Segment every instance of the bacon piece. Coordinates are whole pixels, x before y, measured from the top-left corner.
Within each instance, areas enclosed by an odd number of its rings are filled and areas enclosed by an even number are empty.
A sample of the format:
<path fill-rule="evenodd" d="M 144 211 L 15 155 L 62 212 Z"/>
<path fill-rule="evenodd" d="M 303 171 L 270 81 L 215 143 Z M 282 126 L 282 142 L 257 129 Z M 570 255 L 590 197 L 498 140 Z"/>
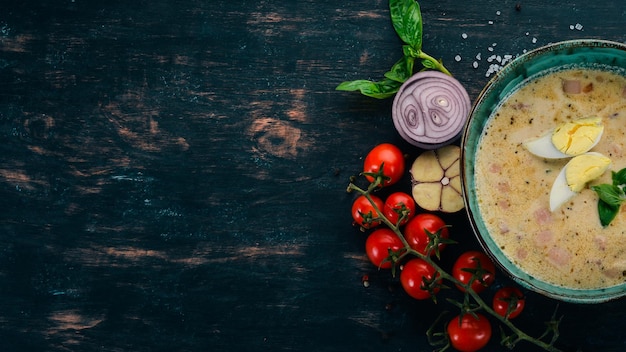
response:
<path fill-rule="evenodd" d="M 496 189 L 502 193 L 509 193 L 511 189 L 511 188 L 508 182 L 506 181 L 501 181 L 503 182 L 498 182 L 496 186 Z"/>
<path fill-rule="evenodd" d="M 562 86 L 564 93 L 569 94 L 580 94 L 582 90 L 581 83 L 579 80 L 563 80 Z"/>
<path fill-rule="evenodd" d="M 528 253 L 527 249 L 523 248 L 519 248 L 517 251 L 516 255 L 519 260 L 523 260 L 527 258 Z"/>
<path fill-rule="evenodd" d="M 568 264 L 570 262 L 571 258 L 571 253 L 565 249 L 560 247 L 552 247 L 548 252 L 548 260 L 552 263 L 557 266 L 564 266 Z"/>
<path fill-rule="evenodd" d="M 606 250 L 607 243 L 607 239 L 606 237 L 601 235 L 598 235 L 594 237 L 593 241 L 598 248 L 603 251 Z"/>
<path fill-rule="evenodd" d="M 546 225 L 551 223 L 552 221 L 552 216 L 550 210 L 547 208 L 538 208 L 534 213 L 534 214 L 535 219 L 539 225 Z"/>
<path fill-rule="evenodd" d="M 507 223 L 506 223 L 502 221 L 499 224 L 500 235 L 501 234 L 505 234 L 509 232 L 510 230 L 510 229 Z"/>
<path fill-rule="evenodd" d="M 492 163 L 491 165 L 490 163 L 489 171 L 492 173 L 500 173 L 502 170 L 502 166 L 496 163 Z"/>
<path fill-rule="evenodd" d="M 502 199 L 504 200 L 499 200 L 497 204 L 498 204 L 498 207 L 504 210 L 509 209 L 510 205 L 510 203 L 508 199 Z"/>
<path fill-rule="evenodd" d="M 545 246 L 550 243 L 551 243 L 554 237 L 553 233 L 550 229 L 546 229 L 541 231 L 536 234 L 534 239 L 537 246 Z"/>

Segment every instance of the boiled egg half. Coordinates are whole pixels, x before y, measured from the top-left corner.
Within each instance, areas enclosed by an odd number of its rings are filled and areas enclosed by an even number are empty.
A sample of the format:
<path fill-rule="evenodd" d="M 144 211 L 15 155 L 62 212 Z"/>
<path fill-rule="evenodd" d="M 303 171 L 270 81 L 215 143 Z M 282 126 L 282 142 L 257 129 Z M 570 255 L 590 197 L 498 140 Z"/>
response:
<path fill-rule="evenodd" d="M 549 159 L 555 159 L 573 157 L 587 152 L 593 148 L 599 141 L 603 133 L 604 129 L 601 118 L 597 117 L 589 117 L 567 122 L 560 125 L 536 139 L 525 142 L 524 145 L 529 152 L 537 156 Z"/>
<path fill-rule="evenodd" d="M 566 202 L 583 190 L 587 183 L 600 177 L 611 165 L 611 160 L 607 157 L 600 153 L 592 152 L 588 152 L 574 157 L 563 167 L 553 184 L 550 195 L 550 210 L 553 211 L 557 209 Z"/>

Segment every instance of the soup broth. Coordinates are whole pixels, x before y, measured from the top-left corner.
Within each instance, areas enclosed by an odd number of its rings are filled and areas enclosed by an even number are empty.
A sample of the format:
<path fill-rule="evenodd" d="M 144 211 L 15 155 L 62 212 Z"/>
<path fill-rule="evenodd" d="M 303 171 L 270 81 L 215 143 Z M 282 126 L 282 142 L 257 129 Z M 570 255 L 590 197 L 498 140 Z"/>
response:
<path fill-rule="evenodd" d="M 606 229 L 601 226 L 597 209 L 598 195 L 587 187 L 561 207 L 551 212 L 549 206 L 550 191 L 556 176 L 570 159 L 546 159 L 535 156 L 526 150 L 522 143 L 537 137 L 565 122 L 592 116 L 602 117 L 604 133 L 600 141 L 592 150 L 608 156 L 612 163 L 609 170 L 588 185 L 611 182 L 611 172 L 626 168 L 626 78 L 619 74 L 602 70 L 584 69 L 568 69 L 550 73 L 530 80 L 507 98 L 493 113 L 481 138 L 476 157 L 475 179 L 479 208 L 489 232 L 507 257 L 530 275 L 559 286 L 584 289 L 614 286 L 626 282 L 626 205 Z M 570 93 L 563 83 L 579 82 L 582 90 L 578 93 Z"/>

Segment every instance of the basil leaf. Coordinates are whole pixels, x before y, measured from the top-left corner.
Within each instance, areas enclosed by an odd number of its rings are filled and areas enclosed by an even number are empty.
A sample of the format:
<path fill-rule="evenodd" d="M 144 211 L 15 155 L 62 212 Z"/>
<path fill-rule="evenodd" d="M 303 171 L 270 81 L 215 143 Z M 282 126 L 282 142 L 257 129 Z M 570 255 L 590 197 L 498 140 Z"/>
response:
<path fill-rule="evenodd" d="M 401 83 L 393 80 L 385 79 L 383 81 L 377 82 L 366 80 L 359 80 L 343 82 L 336 87 L 336 90 L 347 91 L 354 91 L 359 90 L 364 95 L 375 98 L 382 99 L 392 96 L 396 93 L 401 85 Z"/>
<path fill-rule="evenodd" d="M 607 203 L 599 199 L 598 206 L 598 212 L 601 224 L 604 227 L 608 226 L 616 216 L 619 211 L 619 205 L 615 206 Z"/>
<path fill-rule="evenodd" d="M 414 0 L 390 0 L 389 3 L 391 17 L 393 26 L 400 39 L 405 43 L 418 50 L 420 50 L 422 46 L 422 37 L 423 27 L 421 12 L 418 3 Z"/>
<path fill-rule="evenodd" d="M 624 168 L 617 172 L 612 172 L 613 185 L 617 186 L 626 184 L 626 168 Z"/>
<path fill-rule="evenodd" d="M 336 88 L 336 90 L 345 91 L 353 91 L 361 89 L 361 87 L 364 87 L 373 84 L 373 82 L 368 80 L 355 80 L 353 81 L 346 81 L 339 84 Z"/>
<path fill-rule="evenodd" d="M 425 69 L 431 69 L 440 71 L 446 74 L 451 75 L 441 62 L 422 51 L 423 31 L 423 23 L 420 6 L 416 0 L 389 0 L 390 17 L 395 31 L 404 43 L 402 47 L 404 57 L 397 61 L 391 69 L 385 73 L 382 81 L 376 82 L 365 80 L 360 80 L 345 82 L 336 87 L 336 90 L 349 91 L 354 91 L 358 90 L 364 95 L 380 99 L 391 97 L 397 93 L 401 85 L 409 78 L 413 75 L 414 68 L 416 59 L 420 62 Z"/>
<path fill-rule="evenodd" d="M 597 193 L 601 201 L 602 201 L 612 206 L 619 207 L 624 200 L 625 196 L 623 191 L 617 186 L 608 184 L 599 184 L 601 185 L 592 186 L 591 189 Z"/>
<path fill-rule="evenodd" d="M 411 77 L 413 71 L 414 59 L 415 58 L 404 56 L 397 62 L 393 65 L 390 71 L 386 72 L 384 76 L 389 79 L 397 82 L 404 83 L 407 79 Z"/>

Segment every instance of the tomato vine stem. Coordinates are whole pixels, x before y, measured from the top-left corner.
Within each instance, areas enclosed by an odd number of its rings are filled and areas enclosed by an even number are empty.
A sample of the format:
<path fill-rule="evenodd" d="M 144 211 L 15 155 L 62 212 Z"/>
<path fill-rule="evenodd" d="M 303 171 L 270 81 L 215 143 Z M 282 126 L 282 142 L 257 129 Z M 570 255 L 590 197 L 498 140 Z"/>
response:
<path fill-rule="evenodd" d="M 492 308 L 472 287 L 473 282 L 481 279 L 484 273 L 484 269 L 478 268 L 467 283 L 462 282 L 446 271 L 431 257 L 431 253 L 437 249 L 442 240 L 439 233 L 432 234 L 425 254 L 413 249 L 409 244 L 399 226 L 407 215 L 402 213 L 397 223 L 393 223 L 383 215 L 382 210 L 376 204 L 371 196 L 372 193 L 380 189 L 386 177 L 381 171 L 366 174 L 374 179 L 365 189 L 356 185 L 353 177 L 347 188 L 348 193 L 354 191 L 366 197 L 378 215 L 369 221 L 374 222 L 381 222 L 393 231 L 400 239 L 405 247 L 401 250 L 389 256 L 394 268 L 407 257 L 412 256 L 420 258 L 428 263 L 435 269 L 437 281 L 444 280 L 464 289 L 464 297 L 463 302 L 449 302 L 461 309 L 463 313 L 473 314 L 477 311 L 484 311 L 495 319 L 503 326 L 507 327 L 511 331 L 510 336 L 502 332 L 501 344 L 511 349 L 520 341 L 526 341 L 550 352 L 562 352 L 554 345 L 559 335 L 558 329 L 561 318 L 556 319 L 556 312 L 552 315 L 551 320 L 546 323 L 547 327 L 543 334 L 538 337 L 534 337 L 524 332 L 514 324 L 507 317 L 497 314 Z M 427 332 L 429 343 L 433 334 L 430 328 Z M 451 346 L 448 344 L 437 351 L 440 352 L 445 350 Z M 543 340 L 551 335 L 551 340 L 547 342 Z M 391 273 L 395 276 L 395 269 Z M 439 340 L 436 344 L 441 345 Z"/>

